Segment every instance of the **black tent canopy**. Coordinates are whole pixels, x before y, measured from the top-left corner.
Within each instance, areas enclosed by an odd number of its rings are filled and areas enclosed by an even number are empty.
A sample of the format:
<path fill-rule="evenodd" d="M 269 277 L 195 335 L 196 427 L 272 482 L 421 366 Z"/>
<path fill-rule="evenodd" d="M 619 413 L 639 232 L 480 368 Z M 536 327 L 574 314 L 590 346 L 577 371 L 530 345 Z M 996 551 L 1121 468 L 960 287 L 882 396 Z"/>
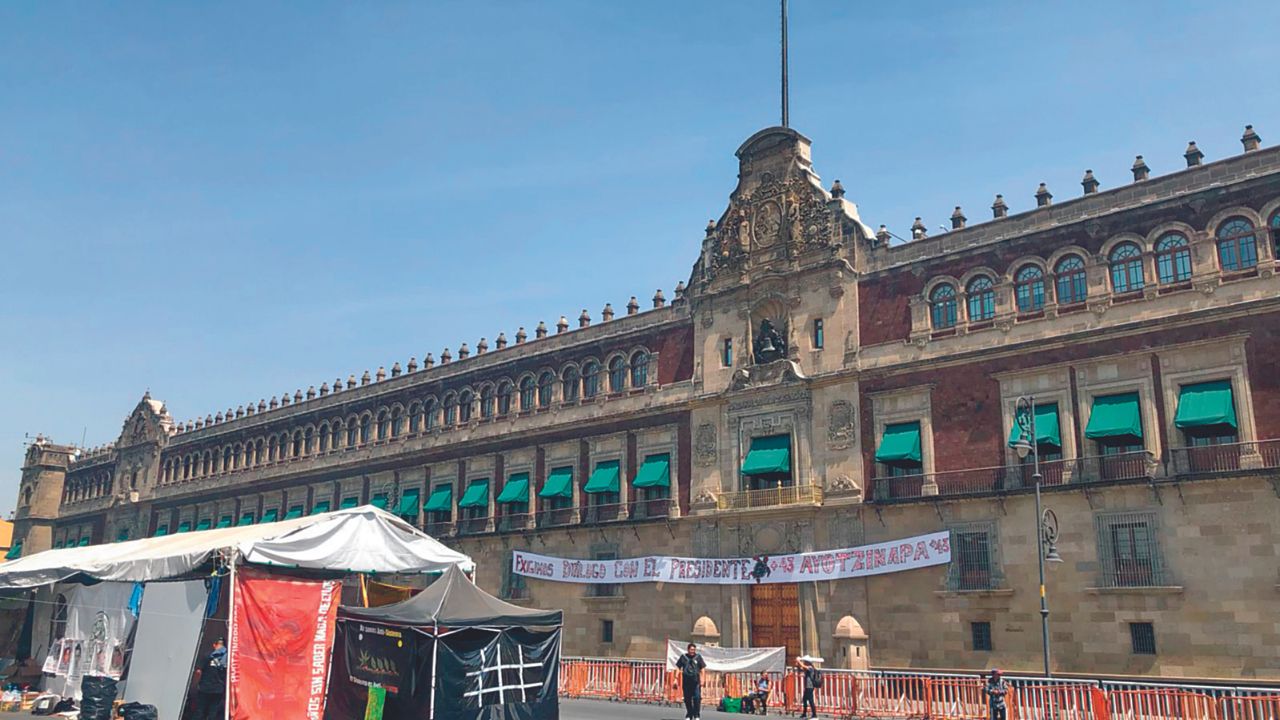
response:
<path fill-rule="evenodd" d="M 435 625 L 451 628 L 518 626 L 530 627 L 559 626 L 563 624 L 563 611 L 526 608 L 505 602 L 488 594 L 473 584 L 457 566 L 450 566 L 440 578 L 414 597 L 395 604 L 373 608 L 342 608 L 346 616 L 382 623 L 413 626 Z"/>

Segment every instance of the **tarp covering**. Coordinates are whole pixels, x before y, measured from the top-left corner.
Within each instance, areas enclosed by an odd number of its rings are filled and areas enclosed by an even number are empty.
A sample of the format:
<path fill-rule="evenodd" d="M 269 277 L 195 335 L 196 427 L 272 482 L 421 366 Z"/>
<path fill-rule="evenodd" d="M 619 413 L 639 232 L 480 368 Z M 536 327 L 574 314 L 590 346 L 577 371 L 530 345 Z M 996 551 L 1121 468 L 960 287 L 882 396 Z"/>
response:
<path fill-rule="evenodd" d="M 752 475 L 790 472 L 791 467 L 790 458 L 790 436 L 785 434 L 753 438 L 741 469 L 742 475 Z"/>
<path fill-rule="evenodd" d="M 290 567 L 358 572 L 439 572 L 457 564 L 470 571 L 474 566 L 469 557 L 450 549 L 396 517 L 372 507 L 366 506 L 286 521 L 178 534 L 86 548 L 52 550 L 0 564 L 0 588 L 28 588 L 72 578 L 138 582 L 181 578 L 201 567 L 216 553 L 237 548 L 248 562 Z"/>
<path fill-rule="evenodd" d="M 1035 405 L 1035 429 L 1038 447 L 1057 451 L 1062 447 L 1058 409 L 1057 403 L 1048 403 Z M 1022 437 L 1024 431 L 1015 418 L 1007 444 L 1011 447 Z"/>
<path fill-rule="evenodd" d="M 1138 392 L 1095 397 L 1085 432 L 1087 438 L 1097 440 L 1115 439 L 1120 440 L 1141 440 L 1143 436 Z"/>
<path fill-rule="evenodd" d="M 125 702 L 139 702 L 156 706 L 160 718 L 177 718 L 181 716 L 183 703 L 204 617 L 208 593 L 203 580 L 193 580 L 185 582 L 153 583 L 146 588 L 144 605 L 138 621 L 124 696 Z"/>
<path fill-rule="evenodd" d="M 414 626 L 438 625 L 452 628 L 509 625 L 538 626 L 561 625 L 563 616 L 561 610 L 545 610 L 522 607 L 505 602 L 486 593 L 471 582 L 457 566 L 451 566 L 441 577 L 420 593 L 407 601 L 379 608 L 342 608 L 344 615 L 391 624 Z"/>
<path fill-rule="evenodd" d="M 783 673 L 786 668 L 786 647 L 748 648 L 731 648 L 711 646 L 699 646 L 697 650 L 706 663 L 708 672 L 770 672 Z M 688 642 L 668 639 L 667 643 L 666 662 L 668 672 L 675 670 L 680 656 L 686 653 Z"/>
<path fill-rule="evenodd" d="M 1181 386 L 1174 425 L 1183 430 L 1226 428 L 1236 429 L 1237 425 L 1237 417 L 1235 409 L 1231 382 L 1227 380 L 1208 382 Z"/>

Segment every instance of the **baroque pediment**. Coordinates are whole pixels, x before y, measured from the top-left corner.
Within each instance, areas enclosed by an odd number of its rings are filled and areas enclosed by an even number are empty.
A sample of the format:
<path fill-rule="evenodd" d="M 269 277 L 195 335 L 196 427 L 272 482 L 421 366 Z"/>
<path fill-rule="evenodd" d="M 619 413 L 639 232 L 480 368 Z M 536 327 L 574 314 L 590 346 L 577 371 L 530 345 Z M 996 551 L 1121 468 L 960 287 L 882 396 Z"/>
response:
<path fill-rule="evenodd" d="M 158 442 L 162 439 L 167 439 L 172 423 L 172 419 L 163 403 L 150 397 L 147 392 L 125 422 L 117 446 L 122 448 L 128 446 L 151 442 Z"/>

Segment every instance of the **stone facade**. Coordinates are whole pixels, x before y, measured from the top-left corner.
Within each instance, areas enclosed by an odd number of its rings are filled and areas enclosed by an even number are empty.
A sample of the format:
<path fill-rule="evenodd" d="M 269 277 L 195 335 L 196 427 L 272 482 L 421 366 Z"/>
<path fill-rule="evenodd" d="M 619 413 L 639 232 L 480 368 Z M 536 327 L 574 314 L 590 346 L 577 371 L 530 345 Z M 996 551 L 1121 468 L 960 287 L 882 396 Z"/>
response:
<path fill-rule="evenodd" d="M 792 130 L 771 127 L 741 145 L 739 181 L 721 218 L 708 225 L 689 279 L 641 313 L 638 301 L 515 334 L 417 360 L 176 423 L 162 403 L 144 396 L 113 445 L 88 451 L 40 439 L 28 450 L 16 518 L 24 552 L 182 531 L 369 502 L 383 504 L 478 559 L 480 585 L 517 601 L 566 609 L 566 654 L 656 657 L 669 636 L 735 645 L 772 642 L 825 656 L 835 666 L 1038 669 L 1040 652 L 1034 473 L 1011 449 L 1019 397 L 1052 406 L 1059 434 L 1041 450 L 1044 500 L 1059 519 L 1058 562 L 1047 570 L 1054 668 L 1066 672 L 1279 678 L 1280 536 L 1273 521 L 1280 504 L 1280 285 L 1275 275 L 1280 216 L 1280 151 L 1247 143 L 1244 154 L 1153 179 L 1136 170 L 1134 183 L 1100 192 L 1090 172 L 1081 197 L 1058 203 L 1042 188 L 1035 210 L 1010 216 L 999 197 L 990 222 L 970 225 L 957 207 L 951 232 L 929 238 L 922 222 L 904 245 L 865 225 L 837 182 L 825 190 L 811 164 L 809 140 Z M 732 557 L 852 546 L 950 529 L 957 560 L 950 566 L 861 579 L 808 584 L 769 596 L 750 586 L 630 585 L 619 588 L 556 584 L 510 576 L 512 549 L 563 557 L 610 558 L 652 554 Z M 1184 388 L 1226 384 L 1234 419 L 1205 433 L 1179 416 Z M 1090 429 L 1098 398 L 1133 397 L 1138 432 L 1119 443 Z M 754 442 L 781 437 L 789 452 L 789 471 L 749 476 L 741 470 Z M 887 431 L 906 426 L 920 439 L 917 457 L 876 460 Z M 664 456 L 670 469 L 668 492 L 632 486 L 645 461 Z M 504 484 L 529 478 L 528 506 L 497 502 Z M 618 492 L 587 492 L 592 473 L 617 465 Z M 446 510 L 424 513 L 422 505 L 448 488 Z M 543 497 L 569 475 L 566 498 Z"/>

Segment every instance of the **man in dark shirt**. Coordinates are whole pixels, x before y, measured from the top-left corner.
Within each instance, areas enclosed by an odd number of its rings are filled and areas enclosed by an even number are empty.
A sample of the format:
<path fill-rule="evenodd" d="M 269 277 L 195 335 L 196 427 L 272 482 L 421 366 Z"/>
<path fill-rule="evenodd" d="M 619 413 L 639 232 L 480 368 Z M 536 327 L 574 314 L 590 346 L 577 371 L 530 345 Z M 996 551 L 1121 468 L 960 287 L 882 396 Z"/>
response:
<path fill-rule="evenodd" d="M 992 669 L 988 683 L 984 688 L 989 704 L 989 720 L 1006 720 L 1006 709 L 1005 698 L 1009 691 L 1009 686 L 1003 679 L 1000 669 Z"/>
<path fill-rule="evenodd" d="M 227 664 L 227 651 L 221 638 L 214 640 L 212 652 L 202 660 L 198 669 L 198 678 L 195 707 L 195 720 L 221 720 L 224 716 Z"/>
<path fill-rule="evenodd" d="M 677 663 L 677 668 L 681 673 L 681 678 L 686 715 L 685 720 L 700 720 L 701 696 L 701 673 L 706 667 L 706 663 L 697 652 L 696 644 L 689 643 L 686 654 L 682 655 Z"/>
<path fill-rule="evenodd" d="M 797 663 L 803 676 L 803 684 L 802 707 L 799 718 L 817 718 L 814 694 L 816 690 L 821 684 L 819 672 L 812 662 L 806 657 L 797 658 Z"/>

